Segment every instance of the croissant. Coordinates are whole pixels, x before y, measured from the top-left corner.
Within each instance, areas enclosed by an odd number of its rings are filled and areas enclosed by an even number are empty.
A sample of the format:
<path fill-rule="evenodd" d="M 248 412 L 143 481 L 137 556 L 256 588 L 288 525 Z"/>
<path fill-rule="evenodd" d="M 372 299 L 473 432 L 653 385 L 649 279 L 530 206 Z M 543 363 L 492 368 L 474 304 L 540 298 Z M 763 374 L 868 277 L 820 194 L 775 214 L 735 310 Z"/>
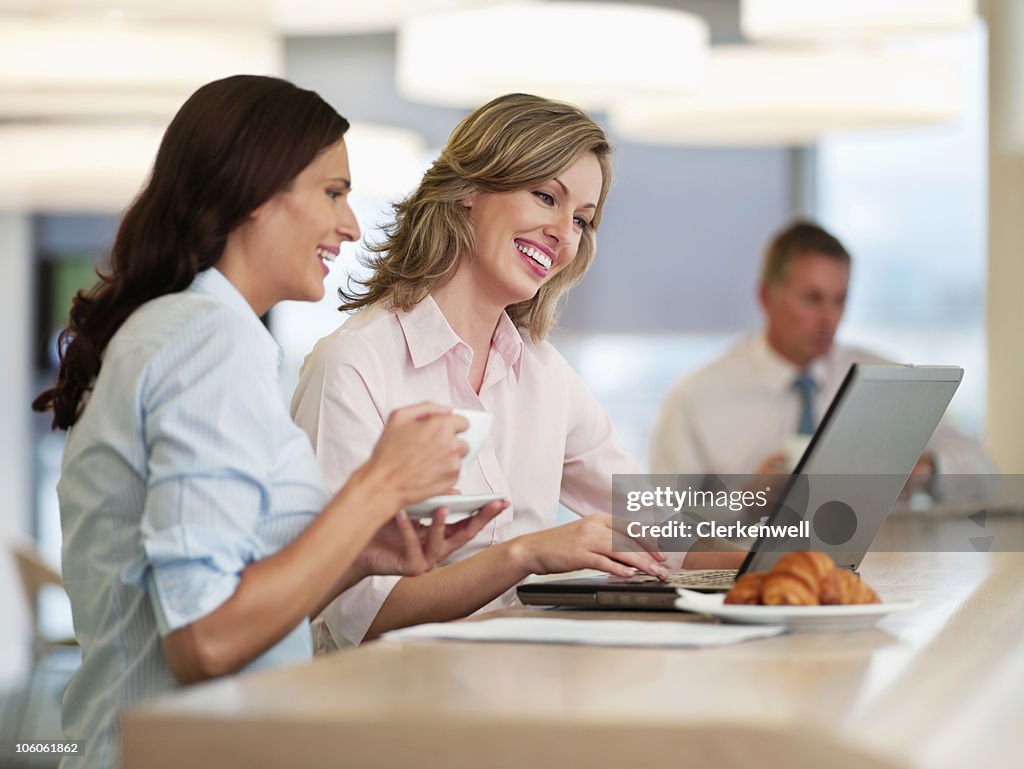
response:
<path fill-rule="evenodd" d="M 767 576 L 767 572 L 752 572 L 740 576 L 725 598 L 725 604 L 736 604 L 755 605 L 761 602 L 762 585 Z"/>
<path fill-rule="evenodd" d="M 813 583 L 827 576 L 835 567 L 834 562 L 830 556 L 823 552 L 795 552 L 789 553 L 780 558 L 772 568 L 771 573 L 787 572 L 796 574 Z"/>
<path fill-rule="evenodd" d="M 808 584 L 804 579 L 792 573 L 786 572 L 769 572 L 764 582 L 762 589 L 761 603 L 768 605 L 789 605 L 806 606 L 819 604 L 818 593 L 816 586 Z"/>
<path fill-rule="evenodd" d="M 786 555 L 779 559 L 769 572 L 762 589 L 762 603 L 769 605 L 816 605 L 820 603 L 819 597 L 823 580 L 835 567 L 831 558 L 826 554 L 819 552 L 794 552 Z"/>
<path fill-rule="evenodd" d="M 794 552 L 784 556 L 777 561 L 770 571 L 750 573 L 741 576 L 725 598 L 725 604 L 752 604 L 806 606 L 819 605 L 880 603 L 878 595 L 855 574 L 835 567 L 831 557 L 821 552 Z"/>
<path fill-rule="evenodd" d="M 872 588 L 865 583 L 855 573 L 840 569 L 834 569 L 826 578 L 822 585 L 820 600 L 822 604 L 865 604 L 880 603 L 879 597 Z"/>

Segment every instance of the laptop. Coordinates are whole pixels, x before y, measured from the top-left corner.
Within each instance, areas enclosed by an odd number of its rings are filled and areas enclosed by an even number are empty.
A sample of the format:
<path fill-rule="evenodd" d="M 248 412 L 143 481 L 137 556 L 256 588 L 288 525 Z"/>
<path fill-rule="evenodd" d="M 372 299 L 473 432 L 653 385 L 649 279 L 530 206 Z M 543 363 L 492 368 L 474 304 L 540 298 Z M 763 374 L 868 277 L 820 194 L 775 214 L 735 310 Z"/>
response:
<path fill-rule="evenodd" d="M 665 583 L 645 574 L 628 578 L 606 575 L 528 582 L 518 587 L 518 595 L 524 604 L 652 610 L 674 608 L 677 587 L 716 592 L 728 590 L 741 573 L 767 570 L 788 550 L 825 550 L 840 567 L 856 570 L 893 506 L 960 383 L 964 371 L 958 367 L 853 364 L 806 449 L 767 517 L 766 524 L 796 523 L 796 518 L 807 518 L 809 535 L 795 546 L 792 540 L 783 545 L 763 537 L 756 538 L 739 570 L 675 571 Z"/>

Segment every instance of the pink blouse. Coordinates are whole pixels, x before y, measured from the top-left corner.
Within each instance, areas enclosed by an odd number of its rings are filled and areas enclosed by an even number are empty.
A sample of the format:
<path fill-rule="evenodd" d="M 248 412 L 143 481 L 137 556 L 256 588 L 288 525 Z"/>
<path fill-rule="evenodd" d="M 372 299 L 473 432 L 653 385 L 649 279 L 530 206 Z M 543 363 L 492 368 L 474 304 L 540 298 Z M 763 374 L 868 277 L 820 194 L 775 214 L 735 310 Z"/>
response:
<path fill-rule="evenodd" d="M 611 475 L 640 473 L 636 463 L 615 439 L 610 418 L 562 356 L 547 342 L 536 344 L 524 338 L 504 313 L 495 330 L 479 396 L 467 381 L 473 351 L 456 335 L 433 299 L 429 297 L 407 313 L 372 306 L 353 315 L 336 331 L 318 342 L 305 361 L 291 406 L 292 417 L 310 436 L 329 489 L 335 492 L 370 454 L 388 415 L 396 408 L 427 400 L 460 408 L 486 410 L 494 416 L 492 431 L 472 466 L 462 475 L 462 494 L 502 493 L 512 505 L 451 557 L 452 562 L 468 558 L 493 544 L 554 525 L 558 502 L 580 515 L 611 511 Z M 336 599 L 323 614 L 335 641 L 360 642 L 399 577 L 368 577 Z M 492 609 L 515 603 L 514 588 L 483 608 Z"/>

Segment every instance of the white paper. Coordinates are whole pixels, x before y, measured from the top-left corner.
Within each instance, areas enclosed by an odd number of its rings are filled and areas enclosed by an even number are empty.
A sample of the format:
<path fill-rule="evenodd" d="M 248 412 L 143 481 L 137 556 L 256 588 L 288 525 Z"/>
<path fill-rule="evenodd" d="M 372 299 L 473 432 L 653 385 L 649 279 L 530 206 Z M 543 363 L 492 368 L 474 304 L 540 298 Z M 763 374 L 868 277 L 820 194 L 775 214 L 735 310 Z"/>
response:
<path fill-rule="evenodd" d="M 721 607 L 724 603 L 725 593 L 707 593 L 681 588 L 677 588 L 677 593 L 679 598 L 676 602 L 676 608 L 683 610 L 698 612 L 705 611 Z"/>
<path fill-rule="evenodd" d="M 746 626 L 696 622 L 621 620 L 583 620 L 537 617 L 524 618 L 516 617 L 467 622 L 431 623 L 389 632 L 383 637 L 394 640 L 454 640 L 484 642 L 509 642 L 644 647 L 706 647 L 730 645 L 754 639 L 774 636 L 784 632 L 785 627 L 772 625 Z"/>

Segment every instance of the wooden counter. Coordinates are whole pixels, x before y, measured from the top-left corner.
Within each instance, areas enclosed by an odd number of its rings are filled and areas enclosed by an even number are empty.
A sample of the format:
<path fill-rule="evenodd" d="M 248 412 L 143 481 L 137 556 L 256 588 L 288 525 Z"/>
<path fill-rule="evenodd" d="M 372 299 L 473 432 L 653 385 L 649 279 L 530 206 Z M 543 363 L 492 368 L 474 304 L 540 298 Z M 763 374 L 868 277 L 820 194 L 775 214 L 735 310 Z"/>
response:
<path fill-rule="evenodd" d="M 792 634 L 719 649 L 614 649 L 543 645 L 377 642 L 296 667 L 196 687 L 129 712 L 123 722 L 125 769 L 308 767 L 438 768 L 452 769 L 654 767 L 713 769 L 736 767 L 917 767 L 965 769 L 1024 767 L 1024 555 L 1017 553 L 873 553 L 865 559 L 861 574 L 885 597 L 918 599 L 918 609 L 885 618 L 875 629 L 846 634 Z M 889 522 L 888 543 L 906 525 L 919 537 L 921 522 Z M 693 622 L 691 615 L 629 615 Z M 565 612 L 582 620 L 608 617 L 607 613 Z"/>

